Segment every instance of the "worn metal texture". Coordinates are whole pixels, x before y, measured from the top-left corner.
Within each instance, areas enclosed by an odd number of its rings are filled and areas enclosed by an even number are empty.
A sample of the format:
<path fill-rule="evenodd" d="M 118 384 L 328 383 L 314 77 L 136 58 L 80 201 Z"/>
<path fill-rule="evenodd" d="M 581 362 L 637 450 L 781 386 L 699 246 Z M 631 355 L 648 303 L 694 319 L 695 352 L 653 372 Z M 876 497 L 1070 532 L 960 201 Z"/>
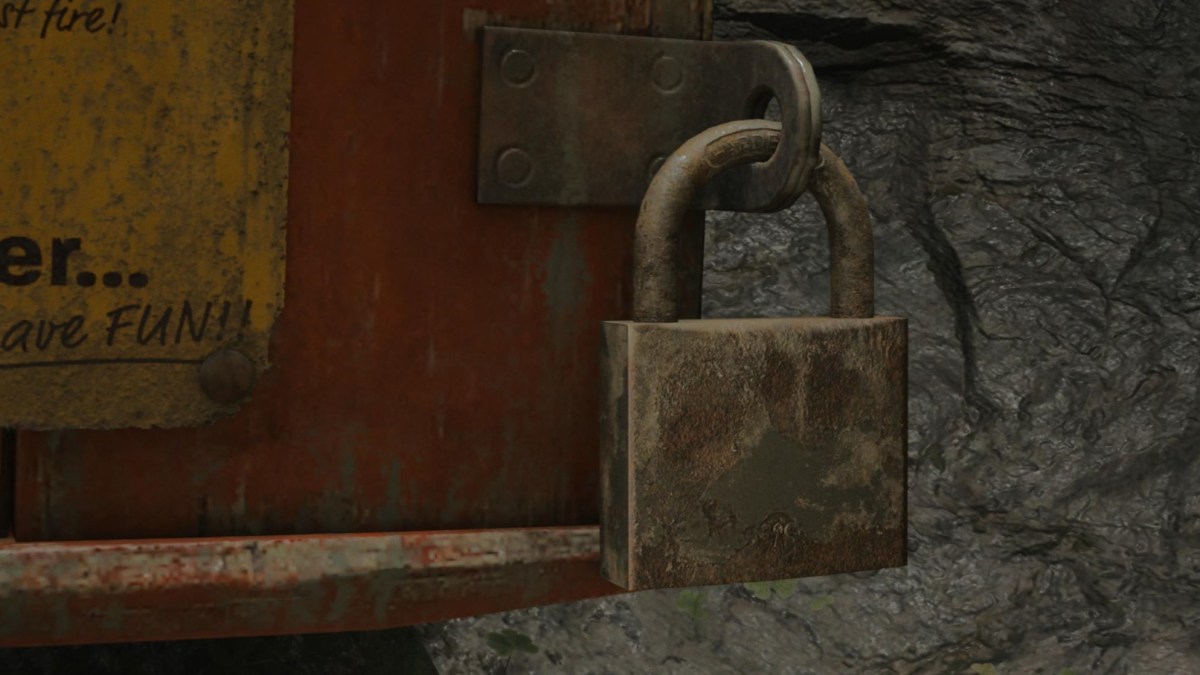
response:
<path fill-rule="evenodd" d="M 820 92 L 807 62 L 799 51 L 782 43 L 747 41 L 719 43 L 547 31 L 486 28 L 483 46 L 478 195 L 480 203 L 579 205 L 638 205 L 661 162 L 687 140 L 713 125 L 761 115 L 774 96 L 786 131 L 776 142 L 779 151 L 756 164 L 728 171 L 703 186 L 697 202 L 702 208 L 744 211 L 773 211 L 790 205 L 802 192 L 817 161 L 820 132 Z"/>
<path fill-rule="evenodd" d="M 0 433 L 0 537 L 6 538 L 11 536 L 13 521 L 13 512 L 16 477 L 15 469 L 16 465 L 16 435 L 13 429 L 2 429 Z"/>
<path fill-rule="evenodd" d="M 655 177 L 645 195 L 636 226 L 634 248 L 634 321 L 667 322 L 677 320 L 679 282 L 682 272 L 678 247 L 688 212 L 703 185 L 731 167 L 768 158 L 778 148 L 784 133 L 778 121 L 746 120 L 715 126 L 692 138 L 669 157 Z M 866 201 L 848 168 L 827 146 L 820 146 L 820 161 L 809 187 L 825 217 L 830 243 L 830 271 L 831 281 L 830 316 L 864 318 L 873 316 L 874 280 L 874 251 L 873 228 Z"/>
<path fill-rule="evenodd" d="M 708 3 L 489 2 L 406 5 L 354 1 L 298 4 L 288 241 L 289 306 L 272 338 L 275 367 L 260 381 L 252 401 L 236 416 L 201 430 L 19 433 L 15 533 L 19 541 L 410 531 L 558 525 L 573 543 L 564 558 L 502 531 L 484 550 L 487 560 L 428 573 L 429 561 L 379 568 L 427 536 L 419 533 L 266 539 L 1 545 L 0 566 L 10 570 L 0 614 L 3 644 L 72 643 L 348 630 L 423 622 L 619 592 L 600 577 L 595 549 L 598 496 L 596 470 L 597 320 L 628 312 L 633 213 L 477 207 L 473 202 L 479 25 L 490 23 L 702 37 L 708 28 Z M 683 315 L 698 315 L 702 220 L 694 217 L 685 232 Z M 273 577 L 259 574 L 267 548 L 279 555 Z M 475 535 L 449 532 L 455 547 Z M 289 568 L 284 558 L 303 561 L 303 575 Z M 222 574 L 223 559 L 245 565 Z"/>
<path fill-rule="evenodd" d="M 694 208 L 698 193 L 716 176 L 738 166 L 768 160 L 779 148 L 783 134 L 780 123 L 763 120 L 745 120 L 725 123 L 705 130 L 685 142 L 667 157 L 651 182 L 642 200 L 634 235 L 633 319 L 639 321 L 670 322 L 678 319 L 679 281 L 682 275 L 679 244 L 689 210 Z"/>
<path fill-rule="evenodd" d="M 0 646 L 86 642 L 130 641 L 384 628 L 550 602 L 561 593 L 561 584 L 572 584 L 572 597 L 602 596 L 615 590 L 595 575 L 599 535 L 596 527 L 448 532 L 50 544 L 7 544 L 0 547 Z"/>
<path fill-rule="evenodd" d="M 0 408 L 0 425 L 38 429 L 194 426 L 236 411 L 244 396 L 218 401 L 204 395 L 197 375 L 202 361 L 217 350 L 236 349 L 257 372 L 267 369 L 270 334 L 283 305 L 293 5 L 292 1 L 211 0 L 201 12 L 188 0 L 133 2 L 98 1 L 87 3 L 5 3 L 0 10 L 0 106 L 5 118 L 0 198 L 4 219 L 0 240 Z"/>
<path fill-rule="evenodd" d="M 605 389 L 601 419 L 603 573 L 613 582 L 630 589 L 759 581 L 899 566 L 905 563 L 907 391 L 907 326 L 904 318 L 873 318 L 873 228 L 866 202 L 851 174 L 833 152 L 822 146 L 822 163 L 812 189 L 824 213 L 831 240 L 831 317 L 676 322 L 674 246 L 682 219 L 702 184 L 731 167 L 769 157 L 780 141 L 780 124 L 761 120 L 722 124 L 697 135 L 674 152 L 653 180 L 640 211 L 635 233 L 634 322 L 605 322 L 601 377 Z"/>
<path fill-rule="evenodd" d="M 381 3 L 355 0 L 335 3 L 297 4 L 288 243 L 288 303 L 272 339 L 273 368 L 258 381 L 251 401 L 235 417 L 195 430 L 21 433 L 18 451 L 16 536 L 23 541 L 579 525 L 598 524 L 598 321 L 629 315 L 629 281 L 634 209 L 575 210 L 476 205 L 475 196 L 481 22 L 652 34 L 666 4 L 496 0 L 492 2 Z M 697 316 L 703 230 L 695 217 L 686 231 L 685 316 Z M 674 37 L 701 37 L 704 12 L 692 15 L 695 31 Z M 696 6 L 672 3 L 681 17 Z M 562 599 L 575 592 L 563 583 Z"/>
<path fill-rule="evenodd" d="M 790 319 L 732 319 L 678 322 L 673 324 L 609 323 L 604 327 L 612 361 L 604 418 L 616 442 L 604 457 L 606 484 L 615 488 L 605 503 L 604 572 L 608 579 L 630 590 L 771 580 L 901 566 L 905 563 L 906 323 L 901 318 L 839 319 L 813 317 Z"/>
<path fill-rule="evenodd" d="M 874 316 L 875 278 L 874 264 L 875 252 L 874 228 L 867 202 L 855 179 L 845 164 L 828 146 L 821 145 L 821 161 L 808 188 L 820 209 L 825 220 L 829 246 L 830 270 L 830 317 L 862 318 Z"/>
<path fill-rule="evenodd" d="M 651 592 L 452 622 L 428 631 L 429 643 L 444 674 L 495 672 L 505 661 L 486 646 L 487 633 L 508 629 L 529 635 L 540 651 L 512 657 L 509 673 L 770 673 L 780 675 L 1177 675 L 1200 672 L 1200 344 L 1200 11 L 1195 3 L 1154 0 L 1091 0 L 1087 2 L 923 0 L 717 0 L 716 33 L 726 39 L 778 39 L 798 45 L 812 62 L 823 87 L 825 142 L 838 150 L 866 192 L 876 223 L 876 305 L 881 314 L 906 315 L 910 327 L 909 564 L 904 568 L 774 584 Z M 710 214 L 705 279 L 705 316 L 763 316 L 825 312 L 829 254 L 816 207 L 805 200 L 780 215 Z"/>
<path fill-rule="evenodd" d="M 798 44 L 815 65 L 825 102 L 825 137 L 860 178 L 877 222 L 877 307 L 910 318 L 910 562 L 905 569 L 805 580 L 778 590 L 720 586 L 687 594 L 699 617 L 679 609 L 680 592 L 656 592 L 456 622 L 429 634 L 443 673 L 485 672 L 499 662 L 483 641 L 488 631 L 515 630 L 532 636 L 540 652 L 513 657 L 509 672 L 880 674 L 1175 675 L 1200 672 L 1200 451 L 1200 271 L 1197 226 L 1200 201 L 1200 14 L 1195 3 L 1130 0 L 1050 3 L 1042 0 L 719 0 L 717 32 L 728 38 L 782 39 Z M 796 227 L 820 216 L 804 203 L 779 216 L 710 214 L 704 312 L 714 317 L 823 312 L 828 255 L 821 229 Z"/>

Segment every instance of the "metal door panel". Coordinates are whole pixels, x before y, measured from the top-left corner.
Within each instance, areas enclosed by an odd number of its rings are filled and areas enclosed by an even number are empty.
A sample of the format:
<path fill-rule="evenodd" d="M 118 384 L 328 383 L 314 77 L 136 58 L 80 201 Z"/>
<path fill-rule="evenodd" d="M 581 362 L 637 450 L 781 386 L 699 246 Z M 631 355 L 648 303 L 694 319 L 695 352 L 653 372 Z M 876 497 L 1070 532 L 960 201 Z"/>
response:
<path fill-rule="evenodd" d="M 474 203 L 478 83 L 478 27 L 487 23 L 702 38 L 710 18 L 707 3 L 510 0 L 401 3 L 346 0 L 335 3 L 298 2 L 296 13 L 286 304 L 270 345 L 274 366 L 260 382 L 249 405 L 232 418 L 195 430 L 21 432 L 18 441 L 15 532 L 20 541 L 254 535 L 588 525 L 598 522 L 597 421 L 599 320 L 626 317 L 633 210 L 481 207 Z M 688 255 L 697 280 L 702 234 L 698 219 L 689 232 Z"/>

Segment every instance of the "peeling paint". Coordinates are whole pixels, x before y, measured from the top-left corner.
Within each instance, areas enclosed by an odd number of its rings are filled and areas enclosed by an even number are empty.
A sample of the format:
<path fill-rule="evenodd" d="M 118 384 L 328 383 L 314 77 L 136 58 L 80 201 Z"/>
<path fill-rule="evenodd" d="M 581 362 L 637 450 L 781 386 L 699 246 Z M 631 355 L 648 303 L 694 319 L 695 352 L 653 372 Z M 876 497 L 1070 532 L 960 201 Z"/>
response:
<path fill-rule="evenodd" d="M 168 537 L 172 541 L 89 545 L 18 545 L 25 568 L 38 577 L 17 589 L 0 577 L 1 644 L 140 640 L 375 628 L 432 621 L 618 592 L 598 576 L 593 526 L 587 555 L 531 560 L 512 530 L 480 533 L 502 538 L 464 553 L 426 545 L 423 555 L 461 563 L 463 555 L 495 556 L 498 564 L 446 566 L 434 572 L 417 564 L 312 574 L 302 550 L 318 539 L 329 549 L 358 549 L 343 536 L 257 538 L 248 546 L 226 538 L 244 535 L 593 524 L 596 519 L 595 417 L 597 321 L 625 314 L 631 213 L 624 210 L 581 210 L 575 214 L 575 247 L 592 274 L 577 308 L 564 306 L 563 319 L 578 322 L 569 371 L 545 367 L 555 339 L 546 316 L 542 275 L 564 212 L 546 209 L 486 209 L 472 203 L 478 55 L 474 38 L 461 39 L 457 24 L 465 3 L 386 3 L 346 0 L 335 3 L 297 3 L 295 116 L 288 238 L 288 310 L 282 313 L 271 343 L 273 367 L 240 413 L 200 429 L 70 432 L 70 453 L 47 453 L 43 433 L 20 432 L 19 535 L 25 541 Z M 625 3 L 519 1 L 488 6 L 510 23 L 590 30 L 616 26 L 633 33 L 659 31 Z M 121 566 L 163 572 L 143 583 L 118 575 L 110 585 L 95 582 L 71 596 L 77 614 L 72 633 L 50 632 L 55 623 L 41 614 L 54 582 L 79 558 L 91 559 L 93 574 Z M 426 535 L 411 532 L 381 537 L 374 563 Z M 114 600 L 122 627 L 116 634 L 101 626 L 102 600 Z M 84 481 L 63 492 L 56 483 L 70 467 L 81 470 Z M 342 457 L 354 455 L 353 490 L 342 487 Z M 378 81 L 378 45 L 389 47 L 388 82 Z M 246 235 L 240 230 L 210 245 L 234 251 Z M 242 520 L 228 517 L 241 484 L 246 485 Z M 655 15 L 692 13 L 687 4 L 663 3 Z M 286 568 L 273 566 L 276 541 L 292 557 Z M 661 32 L 680 38 L 700 37 L 694 30 L 665 28 Z M 444 96 L 444 108 L 411 105 Z M 201 535 L 217 538 L 188 543 L 177 538 Z M 699 238 L 686 246 L 698 260 Z M 10 549 L 0 545 L 1 569 Z"/>
<path fill-rule="evenodd" d="M 260 372 L 267 368 L 270 331 L 282 307 L 292 49 L 292 1 L 253 3 L 246 0 L 210 0 L 201 11 L 185 0 L 89 3 L 86 22 L 59 21 L 47 31 L 36 22 L 8 22 L 0 44 L 0 106 L 7 118 L 0 196 L 8 215 L 0 244 L 10 263 L 1 270 L 0 384 L 8 394 L 0 399 L 0 425 L 39 429 L 188 426 L 208 422 L 239 407 L 212 402 L 201 389 L 196 368 L 203 359 L 222 348 L 234 348 L 251 358 Z"/>
<path fill-rule="evenodd" d="M 0 646 L 60 643 L 82 633 L 97 641 L 175 638 L 398 625 L 449 616 L 461 603 L 479 603 L 479 593 L 491 592 L 516 606 L 537 603 L 558 580 L 546 573 L 552 571 L 574 577 L 598 558 L 598 531 L 595 527 L 526 529 L 488 532 L 439 532 L 247 539 L 20 545 L 0 545 Z M 595 580 L 572 590 L 576 598 L 604 594 L 610 587 Z M 187 615 L 186 630 L 178 621 Z"/>

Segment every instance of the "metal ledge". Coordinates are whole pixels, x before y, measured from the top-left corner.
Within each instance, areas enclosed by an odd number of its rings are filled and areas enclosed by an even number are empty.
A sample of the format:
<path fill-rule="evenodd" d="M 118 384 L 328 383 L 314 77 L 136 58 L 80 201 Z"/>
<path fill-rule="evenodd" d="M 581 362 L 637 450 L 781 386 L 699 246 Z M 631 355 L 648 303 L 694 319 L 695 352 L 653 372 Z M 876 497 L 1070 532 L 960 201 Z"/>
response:
<path fill-rule="evenodd" d="M 153 541 L 0 544 L 0 647 L 184 639 L 381 629 L 622 592 L 599 577 L 599 531 L 597 526 L 495 530 L 163 540 Z"/>

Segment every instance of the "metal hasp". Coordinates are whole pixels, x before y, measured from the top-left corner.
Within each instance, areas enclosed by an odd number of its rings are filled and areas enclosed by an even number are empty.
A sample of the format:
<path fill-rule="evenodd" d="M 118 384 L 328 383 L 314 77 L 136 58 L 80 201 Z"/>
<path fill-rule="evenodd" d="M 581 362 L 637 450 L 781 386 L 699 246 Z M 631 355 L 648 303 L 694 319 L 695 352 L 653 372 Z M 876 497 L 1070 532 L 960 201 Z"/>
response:
<path fill-rule="evenodd" d="M 711 42 L 488 27 L 483 32 L 478 201 L 484 204 L 529 204 L 575 206 L 638 205 L 660 163 L 690 137 L 717 124 L 762 115 L 773 96 L 779 103 L 782 122 L 788 130 L 776 155 L 763 163 L 732 169 L 702 188 L 698 202 L 701 208 L 740 211 L 773 211 L 789 205 L 803 190 L 817 161 L 820 132 L 819 91 L 809 64 L 798 50 L 785 44 L 761 41 Z"/>
<path fill-rule="evenodd" d="M 810 187 L 824 214 L 831 234 L 831 317 L 678 320 L 675 311 L 676 242 L 680 222 L 701 186 L 724 168 L 769 158 L 781 140 L 780 124 L 758 120 L 721 125 L 696 137 L 668 159 L 648 191 L 635 234 L 634 321 L 604 322 L 602 373 L 602 571 L 607 579 L 628 589 L 710 585 L 832 574 L 899 566 L 906 563 L 907 323 L 903 318 L 873 316 L 873 248 L 871 223 L 865 200 L 843 163 L 825 147 Z"/>

